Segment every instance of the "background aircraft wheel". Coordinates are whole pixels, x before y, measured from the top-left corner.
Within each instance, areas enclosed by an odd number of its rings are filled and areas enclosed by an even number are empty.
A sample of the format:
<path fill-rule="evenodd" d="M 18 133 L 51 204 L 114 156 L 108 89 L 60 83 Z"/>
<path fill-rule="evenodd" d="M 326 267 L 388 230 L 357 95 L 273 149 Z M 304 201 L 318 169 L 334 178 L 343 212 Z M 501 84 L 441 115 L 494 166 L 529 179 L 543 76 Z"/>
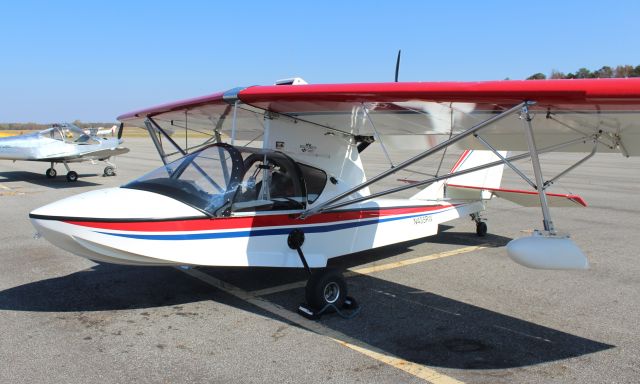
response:
<path fill-rule="evenodd" d="M 347 287 L 345 279 L 339 271 L 327 268 L 313 273 L 307 283 L 306 288 L 306 301 L 314 310 L 322 310 L 327 304 L 332 304 L 338 308 L 343 306 L 347 293 Z"/>
<path fill-rule="evenodd" d="M 74 171 L 69 171 L 66 176 L 68 182 L 73 182 L 77 181 L 78 177 L 78 174 Z"/>
<path fill-rule="evenodd" d="M 487 232 L 488 228 L 486 223 L 484 222 L 478 222 L 476 226 L 476 232 L 478 236 L 483 237 L 487 234 Z"/>
<path fill-rule="evenodd" d="M 104 176 L 114 176 L 115 174 L 115 170 L 113 166 L 108 166 L 104 168 Z"/>
<path fill-rule="evenodd" d="M 47 178 L 55 178 L 57 174 L 57 171 L 53 168 L 49 168 L 48 170 L 47 168 L 46 174 L 45 172 Z"/>

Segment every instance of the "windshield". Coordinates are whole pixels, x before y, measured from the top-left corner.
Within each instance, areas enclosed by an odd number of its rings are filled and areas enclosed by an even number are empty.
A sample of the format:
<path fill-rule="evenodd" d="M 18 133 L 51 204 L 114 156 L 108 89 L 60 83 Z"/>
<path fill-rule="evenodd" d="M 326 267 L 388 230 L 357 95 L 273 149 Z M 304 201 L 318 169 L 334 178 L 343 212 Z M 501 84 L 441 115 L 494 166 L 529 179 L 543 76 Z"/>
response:
<path fill-rule="evenodd" d="M 89 135 L 83 130 L 76 125 L 67 123 L 61 126 L 61 127 L 65 134 L 65 136 L 68 140 L 77 144 L 96 144 L 100 142 L 96 140 Z"/>
<path fill-rule="evenodd" d="M 225 209 L 230 206 L 232 196 L 238 184 L 236 173 L 240 174 L 242 170 L 242 160 L 239 154 L 231 146 L 212 146 L 177 160 L 153 171 L 132 182 L 123 186 L 124 188 L 141 189 L 165 195 L 185 203 L 213 215 L 221 215 Z"/>
<path fill-rule="evenodd" d="M 307 199 L 304 179 L 300 167 L 287 156 L 278 152 L 247 148 L 238 148 L 225 144 L 216 144 L 168 164 L 149 173 L 122 187 L 144 190 L 165 195 L 189 205 L 213 216 L 227 216 L 234 212 L 249 212 L 275 210 L 299 210 L 305 208 Z"/>

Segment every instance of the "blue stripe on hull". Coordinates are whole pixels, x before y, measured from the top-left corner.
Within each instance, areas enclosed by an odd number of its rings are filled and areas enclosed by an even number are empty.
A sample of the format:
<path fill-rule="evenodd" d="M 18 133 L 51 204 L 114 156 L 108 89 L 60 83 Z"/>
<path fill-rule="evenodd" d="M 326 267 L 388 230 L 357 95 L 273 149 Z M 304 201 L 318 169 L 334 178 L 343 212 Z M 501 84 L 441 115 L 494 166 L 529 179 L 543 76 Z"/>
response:
<path fill-rule="evenodd" d="M 289 234 L 292 228 L 276 228 L 272 229 L 263 229 L 228 232 L 194 233 L 161 235 L 155 234 L 138 234 L 116 233 L 96 231 L 97 233 L 127 238 L 149 240 L 194 240 L 251 237 L 279 235 L 285 235 Z M 344 223 L 328 225 L 302 227 L 305 233 L 322 233 L 376 224 L 431 215 L 444 212 L 454 208 L 450 208 L 445 210 L 436 212 L 426 212 L 410 216 L 396 217 L 358 222 Z"/>

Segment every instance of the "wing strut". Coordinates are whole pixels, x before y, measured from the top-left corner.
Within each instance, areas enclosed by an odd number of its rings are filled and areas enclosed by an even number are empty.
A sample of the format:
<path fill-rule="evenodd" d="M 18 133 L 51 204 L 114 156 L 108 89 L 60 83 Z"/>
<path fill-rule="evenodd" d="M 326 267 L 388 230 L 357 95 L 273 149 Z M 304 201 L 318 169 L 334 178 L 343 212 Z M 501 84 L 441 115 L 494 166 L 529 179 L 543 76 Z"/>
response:
<path fill-rule="evenodd" d="M 366 182 L 347 191 L 340 195 L 304 212 L 300 217 L 302 219 L 318 213 L 373 199 L 379 197 L 430 184 L 439 181 L 501 165 L 506 164 L 525 180 L 533 189 L 538 190 L 537 185 L 541 185 L 543 190 L 553 182 L 590 158 L 595 152 L 601 133 L 592 134 L 543 148 L 533 148 L 536 155 L 556 151 L 586 141 L 593 141 L 594 147 L 591 153 L 553 178 L 543 183 L 534 183 L 511 162 L 518 161 L 532 157 L 532 152 L 525 153 L 505 158 L 499 154 L 496 150 L 478 134 L 479 130 L 500 119 L 517 111 L 522 114 L 522 108 L 534 104 L 530 101 L 525 101 L 508 110 L 465 131 L 396 166 L 374 177 Z M 347 200 L 345 198 L 363 188 L 385 177 L 403 169 L 439 150 L 445 148 L 468 135 L 472 135 L 497 155 L 500 160 L 466 169 L 449 173 L 413 183 L 409 185 L 396 187 L 372 194 Z"/>
<path fill-rule="evenodd" d="M 551 218 L 546 195 L 544 191 L 545 187 L 544 186 L 543 177 L 532 127 L 532 118 L 529 112 L 528 104 L 524 104 L 521 109 L 521 117 L 524 121 L 525 135 L 530 153 L 536 184 L 536 189 L 538 192 L 543 215 L 543 223 L 544 229 L 554 236 L 556 233 Z"/>
<path fill-rule="evenodd" d="M 325 202 L 317 207 L 303 212 L 300 218 L 305 218 L 328 208 L 333 204 L 366 187 L 419 161 L 471 135 L 483 128 L 504 118 L 519 110 L 530 102 L 525 101 L 513 107 L 478 124 L 427 150 L 374 177 L 367 181 Z M 352 200 L 343 205 L 345 205 L 353 203 Z M 372 198 L 370 195 L 365 200 Z M 418 186 L 416 184 L 411 186 Z"/>
<path fill-rule="evenodd" d="M 521 171 L 509 161 L 504 157 L 498 151 L 479 135 L 477 134 L 474 136 L 495 154 L 499 158 L 503 161 L 502 162 L 508 166 L 525 181 L 534 189 L 537 189 L 535 183 Z"/>

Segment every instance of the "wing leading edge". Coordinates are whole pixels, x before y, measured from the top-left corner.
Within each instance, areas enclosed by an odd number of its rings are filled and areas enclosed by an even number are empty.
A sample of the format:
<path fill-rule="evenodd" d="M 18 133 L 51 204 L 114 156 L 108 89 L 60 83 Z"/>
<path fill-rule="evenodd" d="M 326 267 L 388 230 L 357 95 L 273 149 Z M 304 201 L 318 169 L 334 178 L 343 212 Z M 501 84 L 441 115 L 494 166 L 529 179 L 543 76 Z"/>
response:
<path fill-rule="evenodd" d="M 444 140 L 525 100 L 536 102 L 530 109 L 533 115 L 536 140 L 540 147 L 548 147 L 557 143 L 597 136 L 597 152 L 621 152 L 626 155 L 640 155 L 640 79 L 589 79 L 580 80 L 393 83 L 298 85 L 254 86 L 228 93 L 219 93 L 162 105 L 122 115 L 118 119 L 125 123 L 144 127 L 144 119 L 151 117 L 161 125 L 173 129 L 190 129 L 200 132 L 212 132 L 214 128 L 231 136 L 234 128 L 230 117 L 233 112 L 236 119 L 235 135 L 245 132 L 247 140 L 262 131 L 265 111 L 289 116 L 318 126 L 356 135 L 376 135 L 384 139 L 388 145 L 424 147 Z M 528 150 L 522 135 L 522 125 L 516 117 L 501 120 L 484 132 L 482 136 L 498 150 Z M 566 151 L 589 152 L 593 147 L 592 143 L 585 142 L 562 149 Z M 472 149 L 486 149 L 476 140 L 470 138 L 459 143 L 461 147 Z"/>

